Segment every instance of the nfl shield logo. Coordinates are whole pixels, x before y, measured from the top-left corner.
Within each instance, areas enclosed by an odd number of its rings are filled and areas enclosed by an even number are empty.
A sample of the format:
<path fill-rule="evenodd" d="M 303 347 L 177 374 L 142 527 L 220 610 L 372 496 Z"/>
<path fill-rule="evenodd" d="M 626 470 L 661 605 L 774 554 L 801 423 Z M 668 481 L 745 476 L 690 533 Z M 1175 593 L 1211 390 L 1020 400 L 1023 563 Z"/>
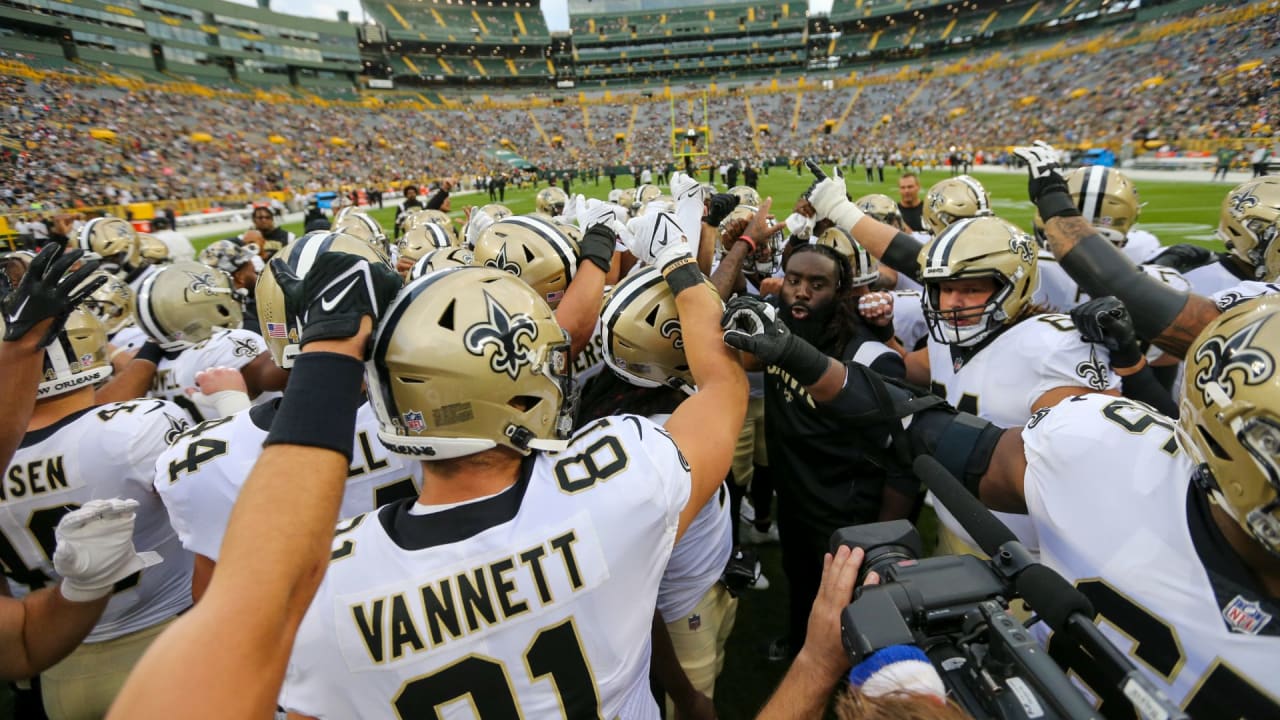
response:
<path fill-rule="evenodd" d="M 420 432 L 424 430 L 426 426 L 423 414 L 418 411 L 410 411 L 403 414 L 403 418 L 407 429 L 412 432 Z"/>
<path fill-rule="evenodd" d="M 688 627 L 690 631 L 695 631 L 701 628 L 701 619 L 699 614 L 692 614 L 688 619 Z"/>
<path fill-rule="evenodd" d="M 1233 632 L 1255 635 L 1263 629 L 1273 617 L 1262 610 L 1258 602 L 1245 600 L 1242 596 L 1238 595 L 1222 610 L 1222 615 Z"/>

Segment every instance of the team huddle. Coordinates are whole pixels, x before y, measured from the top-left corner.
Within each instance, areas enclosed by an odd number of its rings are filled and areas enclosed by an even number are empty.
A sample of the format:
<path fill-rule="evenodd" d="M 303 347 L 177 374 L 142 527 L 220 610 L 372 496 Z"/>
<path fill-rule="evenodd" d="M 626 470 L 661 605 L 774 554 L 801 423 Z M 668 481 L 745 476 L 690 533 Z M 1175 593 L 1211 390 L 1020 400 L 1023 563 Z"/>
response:
<path fill-rule="evenodd" d="M 23 628 L 24 662 L 0 659 L 9 680 L 39 675 L 39 695 L 19 699 L 55 720 L 106 716 L 142 717 L 130 672 L 233 583 L 243 560 L 243 496 L 277 449 L 298 446 L 342 455 L 346 469 L 331 546 L 285 636 L 270 697 L 288 718 L 655 717 L 706 717 L 742 591 L 760 580 L 758 567 L 743 567 L 738 525 L 744 495 L 772 477 L 789 599 L 788 635 L 776 647 L 795 675 L 821 668 L 816 685 L 789 675 L 760 718 L 807 717 L 800 707 L 821 709 L 850 666 L 837 638 L 818 638 L 824 599 L 848 555 L 824 559 L 830 534 L 842 526 L 918 516 L 925 503 L 939 516 L 939 554 L 981 554 L 954 515 L 921 490 L 910 460 L 931 454 L 1002 519 L 1033 554 L 1085 593 L 1105 634 L 1190 717 L 1280 717 L 1280 681 L 1271 673 L 1280 645 L 1280 397 L 1280 180 L 1257 177 L 1226 194 L 1218 223 L 1227 253 L 1164 244 L 1140 228 L 1136 185 L 1116 168 L 1087 167 L 1060 173 L 1052 147 L 1018 147 L 1037 212 L 1031 233 L 997 216 L 981 183 L 967 174 L 939 182 L 923 197 L 921 230 L 913 232 L 897 202 L 881 194 L 851 199 L 841 176 L 821 174 L 786 216 L 748 186 L 723 191 L 682 174 L 596 200 L 546 188 L 528 216 L 494 204 L 469 209 L 459 228 L 444 211 L 405 205 L 391 235 L 359 209 L 343 208 L 329 228 L 271 244 L 223 240 L 184 262 L 115 217 L 85 223 L 67 245 L 6 256 L 5 345 L 27 344 L 40 356 L 33 404 L 5 399 L 5 412 L 22 419 L 0 488 L 0 559 L 10 600 L 61 631 Z M 1130 698 L 1097 674 L 1088 653 L 1035 624 L 1031 629 L 1107 717 L 1133 715 Z M 936 677 L 887 683 L 881 668 L 859 668 L 853 690 L 892 698 L 946 695 Z M 280 507 L 279 537 L 250 538 L 265 547 L 291 536 L 290 507 Z M 321 465 L 284 465 L 274 472 L 322 475 Z"/>

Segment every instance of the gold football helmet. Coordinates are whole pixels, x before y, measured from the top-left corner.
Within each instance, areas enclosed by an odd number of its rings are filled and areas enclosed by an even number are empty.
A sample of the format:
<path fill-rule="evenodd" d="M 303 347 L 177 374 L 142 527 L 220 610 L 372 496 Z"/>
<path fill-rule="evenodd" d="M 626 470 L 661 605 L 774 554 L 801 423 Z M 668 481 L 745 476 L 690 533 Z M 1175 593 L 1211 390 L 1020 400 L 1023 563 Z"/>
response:
<path fill-rule="evenodd" d="M 534 215 L 509 217 L 490 226 L 478 237 L 474 251 L 474 265 L 500 269 L 517 276 L 537 291 L 539 295 L 554 308 L 562 298 L 576 271 L 578 259 L 578 248 L 548 219 Z"/>
<path fill-rule="evenodd" d="M 514 214 L 507 206 L 496 203 L 492 203 L 484 205 L 480 208 L 491 218 L 496 221 L 510 217 Z"/>
<path fill-rule="evenodd" d="M 692 394 L 697 389 L 685 355 L 681 327 L 673 294 L 657 268 L 646 267 L 630 275 L 619 283 L 606 299 L 601 313 L 600 328 L 604 363 L 627 382 L 642 387 L 671 387 Z"/>
<path fill-rule="evenodd" d="M 959 219 L 991 215 L 989 196 L 980 182 L 968 175 L 961 175 L 938 182 L 929 189 L 924 203 L 923 220 L 926 229 L 935 236 L 939 235 L 945 228 Z"/>
<path fill-rule="evenodd" d="M 1141 208 L 1136 187 L 1120 170 L 1099 166 L 1076 168 L 1065 175 L 1068 191 L 1085 219 L 1096 229 L 1098 233 L 1118 247 L 1123 248 L 1128 242 L 1127 234 L 1137 221 Z M 1033 222 L 1037 237 L 1043 236 L 1043 222 L 1037 211 Z"/>
<path fill-rule="evenodd" d="M 366 213 L 358 211 L 352 211 L 345 214 L 330 230 L 340 232 L 364 241 L 372 247 L 384 258 L 390 258 L 390 248 L 388 239 L 379 223 Z"/>
<path fill-rule="evenodd" d="M 1220 223 L 1217 233 L 1231 253 L 1252 267 L 1258 280 L 1273 281 L 1280 277 L 1280 243 L 1275 242 L 1280 235 L 1280 177 L 1267 176 L 1249 181 L 1231 190 L 1223 200 L 1220 213 Z"/>
<path fill-rule="evenodd" d="M 922 298 L 924 314 L 933 339 L 939 342 L 961 346 L 974 345 L 1004 326 L 1016 322 L 1032 302 L 1032 295 L 1038 285 L 1037 248 L 1034 240 L 1014 225 L 993 216 L 959 219 L 921 250 L 919 261 L 925 291 Z M 988 277 L 996 281 L 996 290 L 984 305 L 944 310 L 939 306 L 940 282 Z"/>
<path fill-rule="evenodd" d="M 576 247 L 580 247 L 582 238 L 582 231 L 576 224 L 554 220 L 554 224 L 570 241 Z"/>
<path fill-rule="evenodd" d="M 177 351 L 189 348 L 208 340 L 218 328 L 240 328 L 243 318 L 242 309 L 230 275 L 218 269 L 193 261 L 184 261 L 162 267 L 144 281 L 137 294 L 135 309 L 135 324 L 166 351 Z"/>
<path fill-rule="evenodd" d="M 161 240 L 148 233 L 137 233 L 138 253 L 141 261 L 151 264 L 161 264 L 168 263 L 171 259 L 169 249 Z"/>
<path fill-rule="evenodd" d="M 420 207 L 414 206 L 406 209 L 402 212 L 397 222 L 398 227 L 403 231 L 416 225 L 416 215 L 424 210 Z"/>
<path fill-rule="evenodd" d="M 470 266 L 474 264 L 474 256 L 471 250 L 461 247 L 446 247 L 433 250 L 427 253 L 418 260 L 410 270 L 409 280 L 413 280 L 435 271 L 455 267 Z"/>
<path fill-rule="evenodd" d="M 390 451 L 433 460 L 461 457 L 502 446 L 526 455 L 535 450 L 563 450 L 572 425 L 573 406 L 569 336 L 554 320 L 553 311 L 535 291 L 506 272 L 484 267 L 459 267 L 432 272 L 412 282 L 394 299 L 376 333 L 368 375 L 370 399 L 381 426 L 379 437 Z"/>
<path fill-rule="evenodd" d="M 427 209 L 415 214 L 413 224 L 414 227 L 423 223 L 433 223 L 440 226 L 450 235 L 456 238 L 457 236 L 453 221 L 447 213 L 437 209 Z"/>
<path fill-rule="evenodd" d="M 879 280 L 879 261 L 869 253 L 844 229 L 837 227 L 831 227 L 826 230 L 815 240 L 816 244 L 832 247 L 849 260 L 852 272 L 850 287 L 859 287 L 869 285 Z"/>
<path fill-rule="evenodd" d="M 296 318 L 286 312 L 284 295 L 275 276 L 274 270 L 269 263 L 260 276 L 255 288 L 258 316 L 263 338 L 276 364 L 285 369 L 291 368 L 295 357 L 300 351 L 301 326 Z M 389 263 L 376 247 L 354 236 L 334 231 L 316 231 L 297 239 L 278 252 L 276 257 L 285 263 L 296 276 L 303 278 L 310 270 L 317 256 L 326 252 L 344 252 L 360 256 L 372 262 Z"/>
<path fill-rule="evenodd" d="M 435 249 L 451 247 L 456 244 L 456 238 L 452 237 L 445 229 L 434 223 L 420 223 L 404 234 L 397 243 L 397 247 L 400 257 L 415 261 Z"/>
<path fill-rule="evenodd" d="M 107 353 L 108 337 L 107 330 L 98 318 L 83 308 L 75 308 L 68 316 L 64 326 L 51 343 L 43 349 L 45 353 L 41 379 L 37 391 L 37 399 L 51 398 L 102 381 L 111 375 L 112 369 Z"/>
<path fill-rule="evenodd" d="M 903 220 L 897 202 L 885 194 L 868 194 L 857 199 L 854 204 L 865 214 L 879 221 L 897 228 L 903 227 Z"/>
<path fill-rule="evenodd" d="M 84 302 L 84 306 L 102 322 L 109 337 L 132 323 L 135 307 L 135 294 L 129 284 L 109 273 L 97 270 L 90 278 L 105 276 L 109 279 L 91 294 Z"/>
<path fill-rule="evenodd" d="M 780 262 L 780 254 L 786 242 L 783 232 L 779 230 L 770 237 L 768 242 L 758 245 L 755 253 L 748 258 L 747 271 L 766 276 L 771 275 L 777 270 Z M 718 227 L 717 242 L 715 253 L 718 258 L 723 256 L 725 252 L 723 241 L 725 233 L 735 221 L 750 221 L 759 209 L 755 206 L 738 204 L 725 218 Z M 771 225 L 776 224 L 775 216 L 769 215 L 766 222 Z M 737 237 L 731 239 L 736 241 Z"/>
<path fill-rule="evenodd" d="M 736 196 L 739 200 L 739 205 L 746 205 L 758 207 L 761 204 L 762 200 L 757 190 L 749 186 L 739 185 L 728 189 L 727 193 Z"/>
<path fill-rule="evenodd" d="M 0 291 L 4 288 L 3 282 L 8 282 L 8 288 L 16 288 L 24 277 L 31 261 L 35 257 L 34 253 L 24 250 L 18 250 L 0 255 L 0 266 L 3 270 L 5 276 L 0 285 Z"/>
<path fill-rule="evenodd" d="M 640 214 L 650 202 L 658 200 L 662 195 L 661 189 L 658 186 L 650 184 L 641 184 L 633 190 L 633 193 L 630 206 L 634 215 Z"/>
<path fill-rule="evenodd" d="M 636 206 L 635 200 L 637 188 L 632 188 L 619 191 L 617 203 L 623 207 L 628 209 L 634 217 Z"/>
<path fill-rule="evenodd" d="M 536 210 L 538 214 L 554 217 L 563 214 L 565 206 L 568 200 L 568 196 L 561 188 L 550 186 L 538 192 L 535 199 Z"/>
<path fill-rule="evenodd" d="M 92 219 L 81 228 L 77 236 L 77 244 L 80 249 L 98 254 L 102 259 L 101 268 L 110 272 L 114 272 L 126 267 L 135 267 L 139 263 L 137 234 L 133 227 L 123 219 L 109 216 Z"/>
<path fill-rule="evenodd" d="M 198 257 L 200 263 L 217 269 L 230 275 L 235 274 L 243 265 L 252 264 L 255 253 L 253 244 L 247 245 L 242 245 L 232 240 L 220 240 L 212 243 L 201 251 Z"/>
<path fill-rule="evenodd" d="M 1280 298 L 1271 294 L 1230 308 L 1206 326 L 1188 351 L 1177 432 L 1180 446 L 1199 464 L 1194 479 L 1214 502 L 1272 554 L 1280 555 L 1280 370 L 1275 349 L 1280 348 Z"/>

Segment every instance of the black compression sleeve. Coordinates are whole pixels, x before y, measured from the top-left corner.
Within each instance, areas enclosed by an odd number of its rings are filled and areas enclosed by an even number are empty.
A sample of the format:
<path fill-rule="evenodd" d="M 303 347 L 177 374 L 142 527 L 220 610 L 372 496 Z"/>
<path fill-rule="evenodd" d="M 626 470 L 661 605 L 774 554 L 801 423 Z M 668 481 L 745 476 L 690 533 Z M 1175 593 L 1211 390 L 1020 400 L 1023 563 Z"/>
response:
<path fill-rule="evenodd" d="M 336 353 L 304 353 L 296 357 L 283 398 L 264 445 L 287 444 L 326 448 L 343 454 L 350 462 L 357 410 L 363 402 L 362 385 L 364 377 L 364 364 L 352 357 Z"/>
<path fill-rule="evenodd" d="M 924 244 L 911 235 L 899 232 L 890 242 L 883 254 L 881 261 L 898 272 L 907 274 L 912 280 L 918 280 L 920 275 L 919 254 Z"/>
<path fill-rule="evenodd" d="M 1153 407 L 1163 414 L 1174 419 L 1178 418 L 1179 410 L 1177 403 L 1173 399 L 1169 390 L 1162 385 L 1152 367 L 1146 366 L 1138 372 L 1121 378 L 1121 389 L 1124 397 L 1140 401 Z"/>
<path fill-rule="evenodd" d="M 1059 260 L 1059 264 L 1084 292 L 1094 297 L 1112 295 L 1125 304 L 1134 320 L 1135 328 L 1140 338 L 1147 340 L 1155 339 L 1172 324 L 1187 302 L 1187 294 L 1177 290 L 1144 273 L 1116 247 L 1099 235 L 1095 234 L 1084 238 Z"/>

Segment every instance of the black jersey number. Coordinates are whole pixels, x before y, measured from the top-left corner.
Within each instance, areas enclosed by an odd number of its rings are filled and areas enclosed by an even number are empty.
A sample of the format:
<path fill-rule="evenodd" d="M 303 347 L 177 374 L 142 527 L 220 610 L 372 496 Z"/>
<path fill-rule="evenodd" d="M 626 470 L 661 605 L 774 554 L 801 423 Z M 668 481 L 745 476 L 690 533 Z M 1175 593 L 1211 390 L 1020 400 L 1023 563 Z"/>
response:
<path fill-rule="evenodd" d="M 1104 580 L 1090 579 L 1077 582 L 1077 588 L 1088 597 L 1100 618 L 1132 640 L 1131 655 L 1149 670 L 1172 684 L 1184 667 L 1186 658 L 1176 629 Z M 1194 684 L 1195 690 L 1185 704 L 1185 709 L 1192 718 L 1214 717 L 1221 708 L 1230 707 L 1233 717 L 1246 718 L 1280 717 L 1280 701 L 1260 689 L 1221 660 L 1217 660 Z M 1102 700 L 1100 715 L 1110 719 L 1135 717 L 1131 704 L 1121 693 L 1097 673 L 1097 663 L 1075 643 L 1055 633 L 1049 641 L 1049 654 L 1065 669 L 1078 675 Z"/>
<path fill-rule="evenodd" d="M 472 654 L 442 669 L 407 682 L 392 702 L 399 716 L 405 718 L 441 718 L 440 705 L 467 698 L 481 718 L 500 720 L 517 719 L 526 716 L 519 707 L 506 665 L 500 660 L 476 654 Z M 558 624 L 540 630 L 524 654 L 524 662 L 530 677 L 535 683 L 544 679 L 551 681 L 564 718 L 599 718 L 599 694 L 574 621 L 572 617 Z"/>
<path fill-rule="evenodd" d="M 1144 434 L 1154 426 L 1168 431 L 1169 437 L 1162 447 L 1163 452 L 1174 456 L 1179 450 L 1176 440 L 1174 423 L 1170 419 L 1154 413 L 1146 407 L 1127 400 L 1115 400 L 1104 407 L 1102 413 L 1108 420 L 1120 426 L 1131 434 Z"/>
<path fill-rule="evenodd" d="M 979 413 L 979 397 L 970 393 L 963 393 L 961 397 L 955 406 L 958 411 L 967 413 L 977 416 Z M 947 389 L 945 385 L 935 381 L 931 382 L 930 391 L 933 394 L 944 399 L 947 397 Z"/>
<path fill-rule="evenodd" d="M 555 464 L 554 473 L 560 488 L 565 492 L 572 494 L 591 488 L 598 482 L 606 481 L 626 469 L 629 460 L 621 441 L 617 437 L 611 435 L 602 437 L 588 447 L 583 453 L 563 458 Z"/>
<path fill-rule="evenodd" d="M 224 440 L 213 438 L 196 438 L 187 445 L 187 453 L 184 459 L 171 461 L 168 468 L 170 484 L 175 483 L 182 474 L 195 472 L 204 463 L 226 454 L 228 450 L 228 445 Z"/>

